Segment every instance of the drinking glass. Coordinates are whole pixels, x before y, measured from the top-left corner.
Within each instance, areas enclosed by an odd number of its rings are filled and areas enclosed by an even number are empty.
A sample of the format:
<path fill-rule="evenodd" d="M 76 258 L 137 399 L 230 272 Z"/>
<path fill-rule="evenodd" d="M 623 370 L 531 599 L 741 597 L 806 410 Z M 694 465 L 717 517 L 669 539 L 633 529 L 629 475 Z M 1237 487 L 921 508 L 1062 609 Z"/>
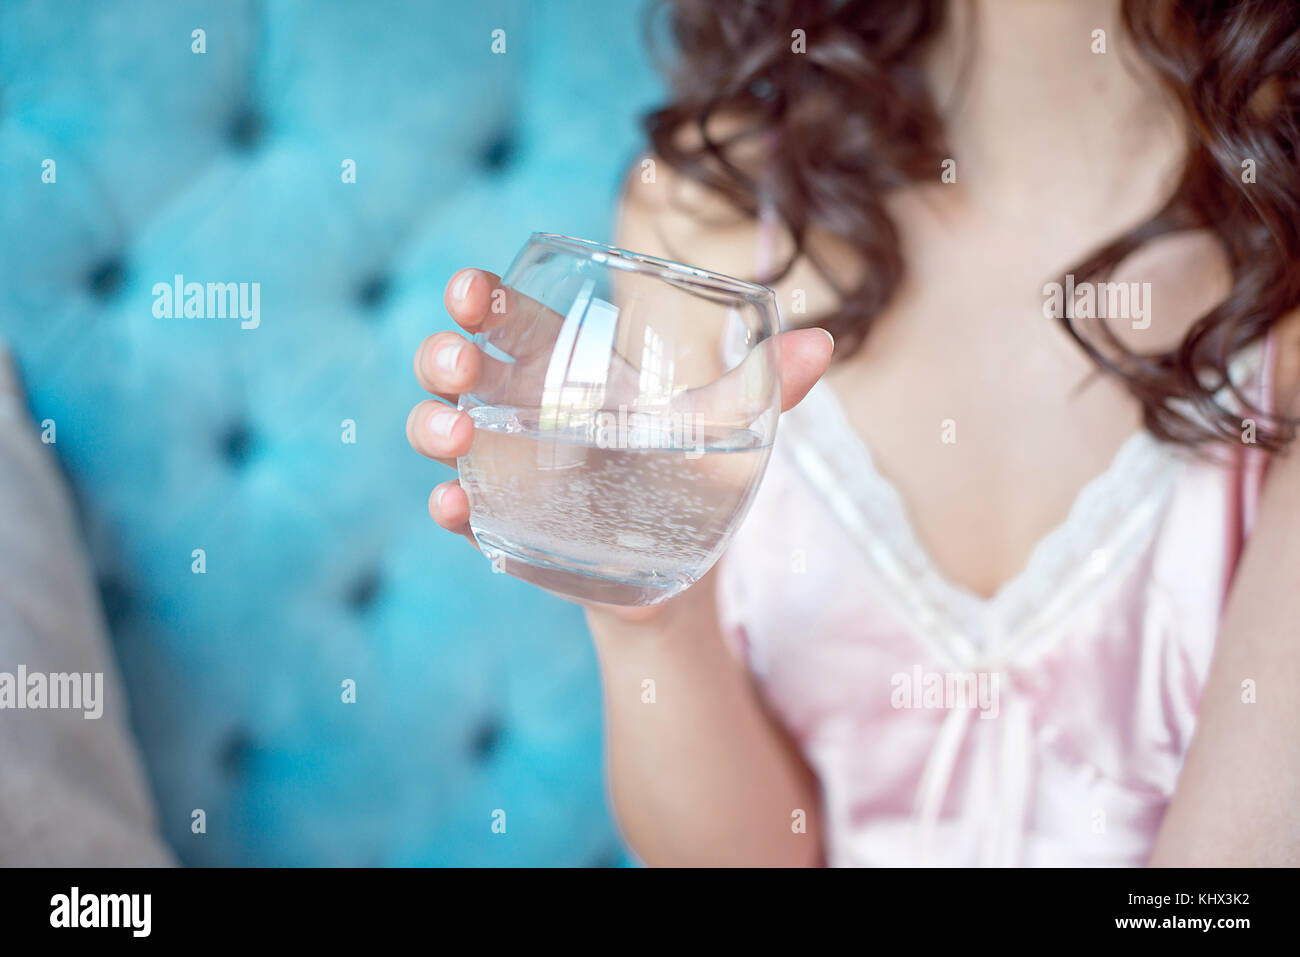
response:
<path fill-rule="evenodd" d="M 746 513 L 769 459 L 780 409 L 778 313 L 771 289 L 705 270 L 593 242 L 536 232 L 518 254 L 493 296 L 487 319 L 473 340 L 483 354 L 483 375 L 458 405 L 475 420 L 474 444 L 457 465 L 471 509 L 470 525 L 493 568 L 573 598 L 624 605 L 653 605 L 674 596 L 700 579 L 715 563 Z"/>

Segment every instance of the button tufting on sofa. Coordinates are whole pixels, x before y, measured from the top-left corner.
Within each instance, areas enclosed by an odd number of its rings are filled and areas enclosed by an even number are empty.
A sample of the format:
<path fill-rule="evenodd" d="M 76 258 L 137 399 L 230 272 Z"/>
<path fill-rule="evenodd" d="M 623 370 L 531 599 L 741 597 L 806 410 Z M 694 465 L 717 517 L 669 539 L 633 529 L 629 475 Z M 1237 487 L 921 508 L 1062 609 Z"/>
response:
<path fill-rule="evenodd" d="M 501 271 L 532 229 L 609 239 L 617 179 L 642 142 L 636 117 L 661 95 L 643 55 L 637 5 L 551 0 L 544 4 L 403 0 L 382 4 L 229 3 L 225 0 L 100 0 L 94 16 L 49 16 L 43 0 L 0 0 L 0 35 L 23 37 L 6 47 L 0 156 L 13 159 L 0 206 L 0 292 L 14 308 L 0 311 L 0 336 L 21 362 L 34 422 L 57 421 L 57 453 L 80 500 L 131 711 L 167 837 L 186 864 L 587 864 L 618 840 L 603 800 L 598 672 L 579 609 L 493 571 L 461 538 L 438 531 L 426 513 L 430 489 L 451 473 L 411 451 L 402 431 L 410 405 L 426 396 L 412 373 L 412 354 L 425 335 L 454 327 L 441 301 L 446 278 L 467 263 Z M 152 287 L 182 274 L 186 283 L 259 285 L 259 326 L 208 317 L 155 317 Z M 527 809 L 502 835 L 490 830 L 494 808 Z M 493 55 L 489 37 L 499 27 L 509 34 L 509 53 Z M 191 812 L 208 808 L 208 835 L 191 833 Z M 191 53 L 191 30 L 207 28 L 207 54 Z M 42 182 L 44 158 L 57 162 L 57 182 Z"/>
<path fill-rule="evenodd" d="M 232 466 L 244 465 L 255 449 L 255 437 L 251 430 L 244 423 L 237 423 L 230 426 L 220 438 L 219 447 L 223 456 Z"/>
<path fill-rule="evenodd" d="M 514 157 L 516 149 L 515 139 L 512 129 L 502 129 L 494 136 L 485 142 L 479 155 L 479 163 L 483 169 L 491 173 L 498 173 L 504 170 L 510 163 Z"/>
<path fill-rule="evenodd" d="M 373 605 L 379 596 L 382 589 L 382 579 L 378 571 L 372 569 L 366 572 L 356 579 L 347 590 L 346 597 L 347 604 L 356 610 L 361 611 L 366 609 Z"/>
<path fill-rule="evenodd" d="M 593 856 L 588 862 L 587 866 L 593 868 L 612 868 L 621 867 L 623 860 L 623 855 L 621 849 L 617 847 L 610 847 Z"/>
<path fill-rule="evenodd" d="M 490 756 L 496 749 L 503 737 L 504 731 L 499 721 L 489 718 L 480 723 L 475 729 L 470 741 L 471 752 L 476 759 L 481 761 Z"/>
<path fill-rule="evenodd" d="M 98 580 L 98 590 L 111 636 L 115 638 L 125 634 L 124 626 L 132 612 L 131 590 L 118 578 L 112 575 L 105 575 Z"/>
<path fill-rule="evenodd" d="M 357 291 L 357 299 L 361 306 L 367 309 L 379 309 L 387 300 L 391 291 L 391 282 L 388 276 L 384 274 L 376 274 L 363 281 Z"/>
<path fill-rule="evenodd" d="M 250 107 L 245 107 L 236 113 L 228 126 L 227 137 L 231 144 L 237 149 L 244 152 L 251 152 L 260 145 L 265 135 L 265 121 L 260 112 Z"/>
<path fill-rule="evenodd" d="M 217 763 L 223 774 L 231 778 L 241 776 L 247 772 L 256 749 L 255 741 L 245 729 L 237 727 L 230 731 L 222 741 L 218 751 Z"/>
<path fill-rule="evenodd" d="M 100 300 L 110 299 L 120 291 L 124 283 L 125 277 L 125 268 L 120 258 L 112 257 L 103 260 L 92 268 L 86 275 L 86 285 L 91 295 Z"/>

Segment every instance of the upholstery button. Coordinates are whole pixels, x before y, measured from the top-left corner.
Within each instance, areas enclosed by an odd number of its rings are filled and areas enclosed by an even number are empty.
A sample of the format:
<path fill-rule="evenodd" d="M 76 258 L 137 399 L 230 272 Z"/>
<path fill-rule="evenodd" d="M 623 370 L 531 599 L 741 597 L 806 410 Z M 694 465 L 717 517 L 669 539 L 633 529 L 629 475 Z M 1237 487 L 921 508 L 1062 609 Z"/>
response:
<path fill-rule="evenodd" d="M 515 152 L 514 137 L 510 131 L 502 130 L 495 136 L 485 143 L 479 157 L 480 164 L 487 170 L 494 173 L 502 171 L 510 162 Z"/>
<path fill-rule="evenodd" d="M 390 280 L 386 275 L 378 274 L 367 279 L 359 287 L 357 293 L 358 300 L 362 306 L 368 309 L 375 309 L 381 306 L 387 300 L 390 290 Z"/>
<path fill-rule="evenodd" d="M 372 569 L 360 577 L 347 590 L 347 603 L 355 609 L 360 610 L 367 608 L 373 604 L 379 595 L 382 585 L 380 575 Z"/>
<path fill-rule="evenodd" d="M 111 635 L 116 635 L 132 613 L 132 601 L 130 591 L 120 579 L 110 575 L 100 579 L 98 583 L 100 598 Z"/>
<path fill-rule="evenodd" d="M 117 258 L 109 258 L 101 262 L 90 270 L 86 278 L 86 285 L 91 294 L 98 299 L 108 299 L 116 295 L 123 285 L 125 277 L 125 268 L 121 260 Z"/>
<path fill-rule="evenodd" d="M 255 110 L 251 108 L 245 108 L 236 114 L 230 124 L 227 135 L 233 146 L 242 151 L 251 151 L 259 145 L 265 135 L 265 125 L 262 116 Z"/>
<path fill-rule="evenodd" d="M 608 848 L 591 859 L 588 866 L 592 868 L 618 868 L 622 862 L 622 853 L 616 848 Z"/>
<path fill-rule="evenodd" d="M 226 735 L 219 749 L 217 759 L 220 770 L 228 777 L 237 777 L 248 772 L 256 748 L 252 735 L 242 728 L 235 728 Z"/>
<path fill-rule="evenodd" d="M 254 443 L 254 436 L 247 426 L 241 423 L 237 423 L 229 428 L 220 441 L 221 453 L 231 465 L 242 465 L 247 461 L 253 451 Z"/>
<path fill-rule="evenodd" d="M 489 718 L 481 723 L 475 730 L 470 740 L 471 750 L 477 759 L 482 760 L 488 757 L 497 747 L 503 734 L 503 729 L 497 721 Z"/>

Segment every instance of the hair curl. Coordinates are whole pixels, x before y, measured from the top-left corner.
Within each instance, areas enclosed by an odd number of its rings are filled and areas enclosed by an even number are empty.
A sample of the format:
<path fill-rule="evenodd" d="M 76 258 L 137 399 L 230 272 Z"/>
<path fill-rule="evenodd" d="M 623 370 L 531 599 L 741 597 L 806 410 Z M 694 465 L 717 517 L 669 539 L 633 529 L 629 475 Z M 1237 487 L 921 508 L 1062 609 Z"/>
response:
<path fill-rule="evenodd" d="M 933 180 L 945 156 L 943 124 L 922 70 L 920 52 L 943 23 L 945 0 L 885 3 L 862 0 L 672 0 L 669 17 L 678 55 L 673 101 L 645 117 L 653 150 L 682 174 L 709 186 L 745 215 L 758 216 L 761 195 L 767 198 L 793 240 L 794 252 L 769 280 L 778 281 L 804 255 L 836 292 L 837 306 L 812 321 L 835 335 L 841 356 L 859 348 L 905 273 L 897 229 L 884 205 L 887 192 L 908 183 Z M 1180 180 L 1166 204 L 1145 221 L 1102 245 L 1069 271 L 1080 281 L 1106 278 L 1129 255 L 1153 239 L 1185 230 L 1206 229 L 1218 237 L 1233 281 L 1226 296 L 1195 321 L 1175 348 L 1151 353 L 1132 352 L 1103 326 L 1106 350 L 1082 335 L 1068 309 L 1061 325 L 1101 371 L 1118 379 L 1142 405 L 1144 426 L 1158 438 L 1185 445 L 1239 441 L 1242 409 L 1258 418 L 1257 443 L 1278 450 L 1294 439 L 1297 421 L 1262 411 L 1228 379 L 1231 359 L 1300 304 L 1300 5 L 1284 0 L 1122 0 L 1122 20 L 1137 49 L 1184 112 L 1189 139 Z M 806 240 L 813 229 L 842 238 L 862 257 L 860 280 L 839 283 Z M 767 149 L 761 184 L 738 158 L 738 150 L 758 140 Z M 807 32 L 807 53 L 792 55 L 789 39 L 796 28 Z M 1242 161 L 1255 160 L 1257 182 L 1242 182 Z M 1217 397 L 1226 384 L 1240 406 L 1231 408 Z M 713 118 L 737 119 L 720 135 Z"/>

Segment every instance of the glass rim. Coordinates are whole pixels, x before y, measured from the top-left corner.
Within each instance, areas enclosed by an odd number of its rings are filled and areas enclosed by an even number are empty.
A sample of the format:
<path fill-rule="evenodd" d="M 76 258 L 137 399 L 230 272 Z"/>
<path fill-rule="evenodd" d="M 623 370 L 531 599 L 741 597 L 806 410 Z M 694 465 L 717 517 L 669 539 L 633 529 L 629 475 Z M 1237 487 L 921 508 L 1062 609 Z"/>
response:
<path fill-rule="evenodd" d="M 531 243 L 583 254 L 593 261 L 626 271 L 652 274 L 679 283 L 692 284 L 745 299 L 775 300 L 775 291 L 768 286 L 670 260 L 593 241 L 550 232 L 532 232 L 530 239 Z"/>

